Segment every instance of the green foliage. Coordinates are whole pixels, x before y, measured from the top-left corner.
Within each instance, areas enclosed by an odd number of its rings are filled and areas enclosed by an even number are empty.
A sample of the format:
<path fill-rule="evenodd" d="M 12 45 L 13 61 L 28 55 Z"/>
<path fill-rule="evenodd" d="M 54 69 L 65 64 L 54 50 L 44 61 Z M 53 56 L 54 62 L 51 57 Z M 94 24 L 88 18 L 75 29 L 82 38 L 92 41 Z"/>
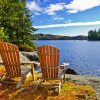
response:
<path fill-rule="evenodd" d="M 72 96 L 73 94 L 75 95 L 79 94 L 77 95 L 86 94 L 90 97 L 87 99 L 91 100 L 95 100 L 94 99 L 96 96 L 96 91 L 89 85 L 78 85 L 70 82 L 66 82 L 65 85 L 64 83 L 61 89 L 61 95 L 68 95 Z"/>
<path fill-rule="evenodd" d="M 3 41 L 7 41 L 8 40 L 8 36 L 4 30 L 4 28 L 2 27 L 0 27 L 0 40 Z"/>
<path fill-rule="evenodd" d="M 90 41 L 95 40 L 100 40 L 100 28 L 98 31 L 94 30 L 90 30 L 88 33 L 88 40 L 92 40 Z"/>
<path fill-rule="evenodd" d="M 26 44 L 27 45 L 19 45 L 19 50 L 21 51 L 25 51 L 30 52 L 28 51 L 33 52 L 36 48 L 36 46 L 35 45 L 31 46 L 30 46 Z"/>
<path fill-rule="evenodd" d="M 4 27 L 4 29 L 8 35 L 9 36 L 8 39 L 10 42 L 15 44 L 19 46 L 20 45 L 28 45 L 32 44 L 31 39 L 32 41 L 31 34 L 32 32 L 33 34 L 36 30 L 36 29 L 32 27 L 31 16 L 30 17 L 30 12 L 26 7 L 26 0 L 0 0 L 0 27 Z M 32 47 L 34 45 L 33 43 L 33 45 L 31 45 Z"/>

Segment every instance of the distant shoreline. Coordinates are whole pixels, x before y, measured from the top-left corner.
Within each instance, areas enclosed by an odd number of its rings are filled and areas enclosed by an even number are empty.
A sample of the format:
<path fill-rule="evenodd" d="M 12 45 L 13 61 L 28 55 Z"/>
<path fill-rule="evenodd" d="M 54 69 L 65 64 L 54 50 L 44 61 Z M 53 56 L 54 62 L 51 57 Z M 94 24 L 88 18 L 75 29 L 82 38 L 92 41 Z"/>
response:
<path fill-rule="evenodd" d="M 45 34 L 33 34 L 32 37 L 33 40 L 88 40 L 88 37 L 86 36 L 81 35 L 75 36 L 63 36 L 59 35 Z"/>
<path fill-rule="evenodd" d="M 68 41 L 83 41 L 96 42 L 100 42 L 100 40 L 80 40 L 76 39 L 78 40 L 65 40 Z M 44 39 L 35 39 L 31 41 L 38 41 L 36 40 L 40 41 Z M 52 41 L 53 40 L 57 41 L 56 40 L 58 39 L 50 39 Z M 45 39 L 44 41 L 49 40 L 49 39 Z M 63 40 L 62 38 L 61 42 Z M 60 40 L 59 38 L 58 40 Z"/>
<path fill-rule="evenodd" d="M 44 40 L 42 39 L 35 39 L 32 41 L 36 40 L 40 41 L 38 40 Z M 79 40 L 80 41 L 90 41 L 88 40 Z M 52 41 L 53 40 L 55 40 L 56 42 L 57 39 L 50 39 Z M 44 41 L 49 40 L 49 39 L 45 39 Z M 62 42 L 63 38 L 62 40 L 60 39 L 57 40 L 61 40 Z M 73 41 L 77 41 L 77 40 L 73 40 Z M 72 40 L 67 40 L 70 41 Z"/>
<path fill-rule="evenodd" d="M 87 40 L 65 40 L 64 41 L 89 41 Z M 43 39 L 39 40 L 41 39 L 37 40 L 36 39 L 32 41 L 41 41 Z M 57 38 L 56 40 L 54 39 L 52 39 L 51 42 L 53 40 L 57 41 Z M 47 40 L 43 40 L 45 41 L 49 40 L 48 38 Z M 63 41 L 63 38 L 62 40 L 60 41 Z"/>
<path fill-rule="evenodd" d="M 94 39 L 88 39 L 88 36 L 81 35 L 73 36 L 63 36 L 59 35 L 45 34 L 33 34 L 32 36 L 32 40 L 81 40 L 94 41 L 100 41 L 100 40 L 96 39 L 98 40 Z"/>

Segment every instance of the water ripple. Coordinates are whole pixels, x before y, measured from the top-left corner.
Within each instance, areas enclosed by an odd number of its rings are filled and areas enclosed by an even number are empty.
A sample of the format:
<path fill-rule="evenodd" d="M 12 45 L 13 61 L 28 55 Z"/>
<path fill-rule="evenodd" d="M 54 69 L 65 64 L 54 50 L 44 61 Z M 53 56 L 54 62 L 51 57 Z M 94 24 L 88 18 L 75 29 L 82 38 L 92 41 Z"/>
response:
<path fill-rule="evenodd" d="M 77 41 L 69 40 L 71 41 L 65 40 L 42 40 L 40 41 L 35 41 L 39 46 L 47 44 L 52 45 L 60 49 L 60 63 L 69 62 L 70 64 L 70 66 L 68 67 L 75 69 L 79 74 L 83 75 L 96 76 L 100 76 L 100 42 L 96 42 L 82 41 Z"/>

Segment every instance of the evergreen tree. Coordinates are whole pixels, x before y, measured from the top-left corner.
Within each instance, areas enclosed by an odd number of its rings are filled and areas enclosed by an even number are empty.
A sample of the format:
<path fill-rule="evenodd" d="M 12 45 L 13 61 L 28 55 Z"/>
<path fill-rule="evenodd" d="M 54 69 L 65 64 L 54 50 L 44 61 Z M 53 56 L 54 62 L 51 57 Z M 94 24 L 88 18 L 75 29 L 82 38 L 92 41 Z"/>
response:
<path fill-rule="evenodd" d="M 26 7 L 26 0 L 0 0 L 0 27 L 4 27 L 4 31 L 6 31 L 8 35 L 8 39 L 10 43 L 11 42 L 18 45 L 19 46 L 23 45 L 34 46 L 34 45 L 31 41 L 31 33 L 35 32 L 36 30 L 36 29 L 32 27 L 32 23 L 30 18 L 31 16 L 30 17 L 30 12 Z"/>
<path fill-rule="evenodd" d="M 88 33 L 88 40 L 92 40 L 90 41 L 95 40 L 100 40 L 100 28 L 98 31 L 94 30 L 90 30 Z"/>

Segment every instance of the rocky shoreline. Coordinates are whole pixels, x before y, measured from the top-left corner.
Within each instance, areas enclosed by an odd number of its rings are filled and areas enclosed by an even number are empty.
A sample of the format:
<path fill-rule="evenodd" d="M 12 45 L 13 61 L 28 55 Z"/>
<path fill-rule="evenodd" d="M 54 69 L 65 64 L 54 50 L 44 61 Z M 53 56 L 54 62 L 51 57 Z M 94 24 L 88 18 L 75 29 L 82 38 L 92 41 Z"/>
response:
<path fill-rule="evenodd" d="M 78 84 L 85 85 L 89 85 L 93 87 L 95 89 L 97 97 L 97 100 L 100 100 L 100 77 L 89 76 L 77 75 L 66 74 L 66 81 L 70 81 L 75 83 Z"/>

